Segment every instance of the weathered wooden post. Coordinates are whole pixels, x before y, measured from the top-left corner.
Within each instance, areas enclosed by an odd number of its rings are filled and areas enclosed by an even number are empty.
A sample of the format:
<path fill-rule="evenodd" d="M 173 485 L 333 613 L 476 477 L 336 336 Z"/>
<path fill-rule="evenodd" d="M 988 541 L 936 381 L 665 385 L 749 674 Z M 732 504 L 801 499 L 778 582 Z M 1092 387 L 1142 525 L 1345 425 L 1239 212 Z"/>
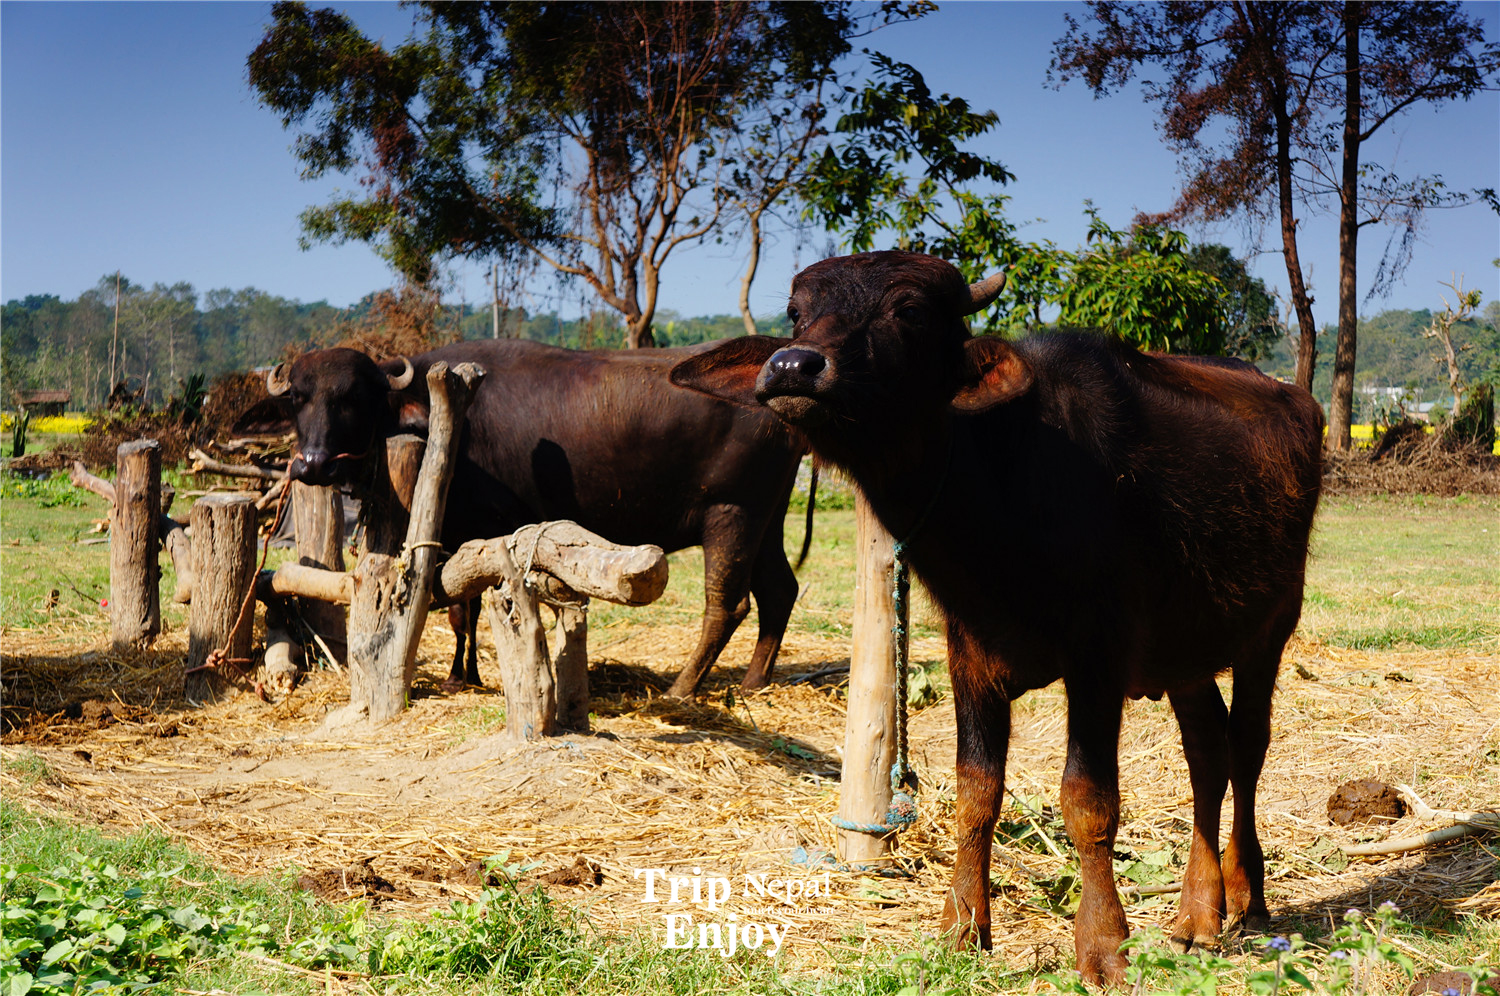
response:
<path fill-rule="evenodd" d="M 159 554 L 161 505 L 160 490 L 160 451 L 157 440 L 144 439 L 122 444 L 117 448 L 117 472 L 110 518 L 110 601 L 111 641 L 116 648 L 149 646 L 160 632 L 159 584 L 160 580 Z"/>
<path fill-rule="evenodd" d="M 587 598 L 577 602 L 551 602 L 557 614 L 558 645 L 554 661 L 557 687 L 558 722 L 562 728 L 581 732 L 589 730 L 589 691 L 587 637 Z"/>
<path fill-rule="evenodd" d="M 411 497 L 404 540 L 366 563 L 363 556 L 355 577 L 355 602 L 351 609 L 351 671 L 363 667 L 363 687 L 368 695 L 368 717 L 375 723 L 395 718 L 404 708 L 414 669 L 417 645 L 430 605 L 430 595 L 448 489 L 467 406 L 484 375 L 477 365 L 464 363 L 451 370 L 445 362 L 437 362 L 426 373 L 429 398 L 429 434 Z M 405 470 L 392 461 L 390 478 L 396 494 L 401 493 Z M 353 697 L 354 677 L 351 673 L 351 704 L 357 708 L 360 700 Z M 355 612 L 364 608 L 361 624 L 353 624 Z M 372 517 L 366 519 L 367 533 L 370 526 Z"/>
<path fill-rule="evenodd" d="M 844 822 L 868 826 L 883 825 L 892 801 L 891 770 L 896 758 L 895 617 L 892 602 L 893 540 L 876 518 L 863 494 L 856 494 L 856 585 L 843 769 L 838 817 Z M 847 864 L 867 864 L 889 859 L 890 836 L 841 828 L 837 831 L 840 859 Z"/>
<path fill-rule="evenodd" d="M 359 550 L 352 577 L 352 595 L 348 615 L 348 643 L 350 711 L 368 715 L 371 694 L 372 664 L 392 635 L 382 619 L 390 609 L 390 596 L 395 584 L 395 564 L 408 524 L 411 499 L 426 443 L 412 434 L 389 437 L 383 454 L 376 447 L 371 490 L 361 495 Z"/>
<path fill-rule="evenodd" d="M 506 732 L 514 740 L 530 740 L 557 734 L 557 687 L 549 651 L 546 631 L 540 620 L 538 593 L 525 583 L 524 569 L 518 567 L 502 544 L 495 553 L 505 579 L 500 585 L 485 592 L 483 601 L 489 617 L 506 704 Z"/>
<path fill-rule="evenodd" d="M 657 546 L 620 547 L 566 520 L 524 527 L 512 535 L 466 542 L 430 578 L 431 609 L 468 601 L 499 585 L 491 620 L 507 698 L 508 732 L 515 739 L 530 739 L 566 727 L 587 729 L 587 661 L 584 608 L 590 597 L 625 605 L 645 605 L 661 597 L 670 571 L 665 553 Z M 367 553 L 350 575 L 291 563 L 261 574 L 256 594 L 270 606 L 287 594 L 351 605 L 367 598 L 374 607 L 350 614 L 351 704 L 328 722 L 336 726 L 365 713 L 372 686 L 363 663 L 366 653 L 378 648 L 367 638 L 366 625 L 384 625 L 383 618 L 367 614 L 393 603 L 388 590 L 360 573 L 378 560 Z M 537 605 L 541 600 L 559 608 L 561 635 L 558 657 L 561 673 L 556 679 Z M 559 724 L 558 699 L 568 703 Z M 511 598 L 512 590 L 522 592 L 522 599 Z M 427 594 L 412 588 L 412 598 Z"/>
<path fill-rule="evenodd" d="M 253 495 L 225 493 L 207 495 L 196 501 L 189 514 L 193 535 L 194 585 L 189 613 L 189 640 L 187 670 L 203 667 L 213 651 L 222 651 L 226 660 L 247 661 L 250 655 L 253 627 L 253 603 L 247 610 L 244 603 L 255 577 L 256 513 Z"/>
<path fill-rule="evenodd" d="M 310 485 L 293 481 L 291 500 L 299 564 L 332 571 L 344 571 L 344 560 L 342 550 L 344 519 L 342 496 L 336 488 Z M 346 611 L 343 605 L 309 598 L 301 606 L 302 616 L 324 643 L 339 665 L 347 662 L 347 634 Z"/>

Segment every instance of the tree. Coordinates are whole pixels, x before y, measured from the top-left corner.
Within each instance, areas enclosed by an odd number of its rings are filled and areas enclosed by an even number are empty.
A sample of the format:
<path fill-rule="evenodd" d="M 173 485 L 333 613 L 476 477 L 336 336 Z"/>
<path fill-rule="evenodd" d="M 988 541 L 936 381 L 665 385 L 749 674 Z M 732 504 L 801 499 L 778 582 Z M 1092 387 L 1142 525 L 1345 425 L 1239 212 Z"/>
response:
<path fill-rule="evenodd" d="M 955 264 L 971 281 L 1003 268 L 1008 278 L 1004 291 L 987 313 L 989 328 L 1016 328 L 1038 313 L 1045 294 L 1057 278 L 1057 259 L 1045 248 L 1021 243 L 1005 209 L 1010 198 L 994 190 L 1016 179 L 1002 164 L 963 148 L 961 144 L 988 133 L 999 121 L 994 111 L 975 112 L 964 98 L 932 92 L 918 69 L 876 53 L 874 75 L 853 93 L 848 109 L 836 122 L 833 138 L 815 157 L 797 186 L 806 217 L 843 236 L 843 244 L 855 253 L 871 249 L 879 232 L 893 232 L 896 248 L 938 255 Z"/>
<path fill-rule="evenodd" d="M 1194 216 L 1213 221 L 1240 213 L 1259 221 L 1276 211 L 1291 295 L 1299 325 L 1298 384 L 1310 387 L 1316 356 L 1311 299 L 1303 279 L 1297 244 L 1298 211 L 1336 207 L 1339 219 L 1339 325 L 1328 442 L 1337 449 L 1348 449 L 1358 322 L 1356 253 L 1359 230 L 1369 225 L 1394 223 L 1397 230 L 1376 277 L 1374 293 L 1398 278 L 1409 256 L 1424 210 L 1482 200 L 1500 209 L 1494 191 L 1448 192 L 1439 177 L 1400 178 L 1361 160 L 1363 146 L 1396 117 L 1416 104 L 1462 99 L 1493 85 L 1500 63 L 1500 46 L 1484 43 L 1481 24 L 1465 15 L 1458 3 L 1256 3 L 1239 0 L 1162 4 L 1090 3 L 1098 35 L 1087 34 L 1070 16 L 1068 33 L 1056 44 L 1052 70 L 1062 82 L 1079 76 L 1102 97 L 1148 64 L 1168 71 L 1166 82 L 1145 82 L 1146 99 L 1161 104 L 1163 138 L 1181 154 L 1186 181 L 1177 203 L 1156 221 Z"/>
<path fill-rule="evenodd" d="M 1444 310 L 1434 315 L 1422 333 L 1424 338 L 1437 340 L 1443 351 L 1434 361 L 1445 365 L 1449 389 L 1454 399 L 1454 412 L 1463 408 L 1463 395 L 1467 389 L 1459 359 L 1460 354 L 1473 348 L 1474 343 L 1455 343 L 1454 327 L 1473 318 L 1481 300 L 1481 292 L 1476 289 L 1464 291 L 1462 275 L 1445 285 L 1455 294 L 1455 301 L 1451 302 L 1443 295 Z"/>
<path fill-rule="evenodd" d="M 625 319 L 629 346 L 650 345 L 664 265 L 677 247 L 728 234 L 738 218 L 757 246 L 761 216 L 782 195 L 822 117 L 821 94 L 856 25 L 847 3 L 627 2 L 614 3 L 423 3 L 415 6 L 426 32 L 388 50 L 365 36 L 343 15 L 294 3 L 275 4 L 272 25 L 249 59 L 250 83 L 287 128 L 304 127 L 295 144 L 307 176 L 361 170 L 362 194 L 344 196 L 302 215 L 307 240 L 358 240 L 373 244 L 400 272 L 422 283 L 437 261 L 455 256 L 539 260 L 563 278 L 579 279 Z M 886 19 L 903 15 L 884 4 Z"/>
<path fill-rule="evenodd" d="M 1218 278 L 1192 265 L 1184 234 L 1154 225 L 1139 226 L 1129 233 L 1112 229 L 1090 208 L 1091 223 L 1087 241 L 1095 248 L 1065 256 L 1066 276 L 1051 296 L 1060 307 L 1058 325 L 1101 327 L 1145 348 L 1219 356 L 1226 352 L 1229 320 L 1223 288 Z"/>
<path fill-rule="evenodd" d="M 1276 298 L 1266 287 L 1263 280 L 1250 276 L 1244 261 L 1234 256 L 1230 248 L 1220 244 L 1194 245 L 1186 255 L 1187 267 L 1216 278 L 1219 285 L 1220 302 L 1226 323 L 1221 353 L 1254 362 L 1269 357 L 1274 351 L 1284 332 L 1278 320 Z"/>

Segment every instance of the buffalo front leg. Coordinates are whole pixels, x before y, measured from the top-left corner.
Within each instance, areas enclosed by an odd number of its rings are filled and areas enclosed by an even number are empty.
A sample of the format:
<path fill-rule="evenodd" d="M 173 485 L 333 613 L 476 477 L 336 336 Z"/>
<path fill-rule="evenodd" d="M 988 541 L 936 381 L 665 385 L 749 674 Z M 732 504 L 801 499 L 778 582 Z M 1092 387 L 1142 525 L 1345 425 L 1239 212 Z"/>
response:
<path fill-rule="evenodd" d="M 1179 725 L 1192 788 L 1194 818 L 1192 839 L 1178 915 L 1171 930 L 1171 945 L 1180 951 L 1216 946 L 1223 924 L 1225 893 L 1219 857 L 1220 812 L 1228 781 L 1228 714 L 1216 683 L 1211 678 L 1196 685 L 1168 692 Z"/>
<path fill-rule="evenodd" d="M 1115 885 L 1113 866 L 1113 846 L 1119 821 L 1118 736 L 1123 694 L 1102 684 L 1097 676 L 1067 681 L 1069 743 L 1061 790 L 1061 805 L 1065 826 L 1080 858 L 1081 901 L 1075 920 L 1075 947 L 1078 970 L 1088 984 L 1113 984 L 1123 983 L 1127 962 L 1117 949 L 1128 936 L 1128 927 Z"/>
<path fill-rule="evenodd" d="M 739 625 L 750 612 L 749 587 L 753 554 L 745 511 L 735 506 L 715 506 L 706 513 L 703 543 L 705 581 L 705 612 L 699 643 L 688 663 L 678 675 L 667 695 L 684 698 L 693 695 Z"/>
<path fill-rule="evenodd" d="M 992 680 L 984 680 L 984 665 L 977 654 L 970 654 L 967 639 L 950 630 L 949 651 L 958 736 L 957 755 L 956 858 L 952 880 L 945 901 L 941 930 L 955 947 L 991 947 L 991 915 L 989 895 L 989 875 L 994 829 L 1001 808 L 1011 719 L 1009 698 Z"/>
<path fill-rule="evenodd" d="M 747 691 L 765 687 L 770 681 L 772 671 L 798 592 L 797 579 L 784 553 L 782 531 L 778 524 L 772 523 L 762 540 L 750 577 L 750 587 L 758 613 L 759 632 L 751 663 L 741 686 Z"/>

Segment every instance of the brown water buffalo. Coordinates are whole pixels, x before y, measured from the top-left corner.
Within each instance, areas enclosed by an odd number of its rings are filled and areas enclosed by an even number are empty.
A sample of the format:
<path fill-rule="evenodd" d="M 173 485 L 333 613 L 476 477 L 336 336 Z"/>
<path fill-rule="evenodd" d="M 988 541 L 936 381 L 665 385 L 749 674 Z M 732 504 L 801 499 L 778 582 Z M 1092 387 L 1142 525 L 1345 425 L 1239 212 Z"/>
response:
<path fill-rule="evenodd" d="M 314 484 L 341 484 L 355 480 L 371 447 L 398 431 L 425 432 L 427 412 L 426 371 L 436 361 L 477 363 L 487 371 L 467 415 L 442 529 L 442 544 L 449 550 L 470 539 L 503 535 L 532 522 L 567 519 L 621 544 L 655 544 L 669 551 L 702 545 L 705 565 L 705 614 L 699 643 L 670 690 L 679 696 L 692 694 L 748 611 L 752 594 L 759 610 L 759 636 L 743 687 L 763 687 L 769 678 L 797 592 L 796 579 L 783 550 L 783 518 L 805 442 L 770 412 L 757 412 L 671 387 L 666 377 L 672 365 L 704 347 L 629 352 L 569 350 L 523 340 L 489 340 L 455 344 L 381 366 L 354 349 L 311 351 L 267 377 L 281 414 L 295 423 L 299 448 L 290 466 L 291 477 Z M 461 646 L 450 681 L 464 679 Z M 472 610 L 467 625 L 454 613 L 460 633 L 472 637 Z M 477 684 L 477 667 L 466 676 Z"/>
<path fill-rule="evenodd" d="M 805 434 L 815 454 L 850 473 L 945 616 L 958 732 L 957 858 L 942 925 L 960 942 L 990 946 L 989 859 L 1002 793 L 1012 699 L 1062 678 L 1066 686 L 1069 736 L 1060 807 L 1081 865 L 1082 897 L 1075 924 L 1077 967 L 1089 982 L 1120 982 L 1127 964 L 1117 949 L 1128 933 L 1110 861 L 1119 815 L 1117 741 L 1124 698 L 1167 695 L 1179 722 L 1194 801 L 1194 831 L 1173 940 L 1181 947 L 1214 943 L 1227 921 L 1265 917 L 1262 852 L 1255 829 L 1255 792 L 1270 734 L 1270 705 L 1281 652 L 1299 617 L 1308 540 L 1320 489 L 1321 412 L 1310 396 L 1237 361 L 1144 354 L 1111 338 L 1090 334 L 1042 334 L 1015 342 L 969 335 L 964 319 L 998 295 L 1003 278 L 968 286 L 953 266 L 931 257 L 895 251 L 824 260 L 796 276 L 790 300 L 793 339 L 744 338 L 682 361 L 671 373 L 674 383 L 747 405 L 765 405 Z M 1221 860 L 1219 814 L 1227 785 L 1233 785 L 1233 822 Z M 1233 674 L 1233 706 L 1227 709 L 1214 677 Z"/>

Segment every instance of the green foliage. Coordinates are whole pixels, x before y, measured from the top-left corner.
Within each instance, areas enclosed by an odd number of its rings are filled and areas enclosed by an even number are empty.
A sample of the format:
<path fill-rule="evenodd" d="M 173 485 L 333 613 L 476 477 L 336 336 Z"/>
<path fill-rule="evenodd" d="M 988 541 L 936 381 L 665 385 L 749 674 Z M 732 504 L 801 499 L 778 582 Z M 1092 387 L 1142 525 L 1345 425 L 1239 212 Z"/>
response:
<path fill-rule="evenodd" d="M 1381 408 L 1391 406 L 1395 399 L 1388 397 L 1385 389 L 1392 388 L 1408 393 L 1407 406 L 1451 398 L 1445 367 L 1438 352 L 1423 334 L 1434 318 L 1431 310 L 1390 309 L 1360 320 L 1358 327 L 1359 350 L 1355 375 L 1355 420 L 1365 423 L 1378 420 Z M 1451 330 L 1461 374 L 1467 384 L 1500 383 L 1500 309 L 1488 311 L 1485 317 L 1456 323 Z M 1290 380 L 1295 362 L 1295 342 L 1283 338 L 1271 353 L 1257 361 L 1263 370 L 1272 375 Z M 1313 384 L 1313 395 L 1326 405 L 1331 397 L 1333 349 L 1320 347 Z M 1331 338 L 1332 329 L 1324 329 L 1320 338 Z"/>
<path fill-rule="evenodd" d="M 393 48 L 367 37 L 342 13 L 284 1 L 273 5 L 273 23 L 248 60 L 250 84 L 287 129 L 301 128 L 294 147 L 309 179 L 332 173 L 361 172 L 359 195 L 345 195 L 301 215 L 308 241 L 366 241 L 407 278 L 426 284 L 439 261 L 461 255 L 543 267 L 550 274 L 584 283 L 630 324 L 631 344 L 649 344 L 662 267 L 677 246 L 734 235 L 735 219 L 767 208 L 785 192 L 784 178 L 821 130 L 823 92 L 858 25 L 848 3 L 659 4 L 631 0 L 606 4 L 415 4 L 418 30 Z M 891 4 L 876 19 L 904 16 Z"/>
<path fill-rule="evenodd" d="M 112 347 L 116 352 L 116 379 L 126 381 L 132 389 L 147 388 L 146 400 L 153 405 L 166 403 L 166 392 L 177 384 L 179 403 L 192 402 L 194 379 L 278 361 L 287 345 L 300 342 L 331 345 L 328 335 L 338 325 L 339 311 L 324 302 L 306 304 L 277 297 L 252 288 L 211 290 L 200 296 L 188 283 L 156 284 L 149 288 L 121 279 L 118 345 L 114 334 L 115 274 L 110 274 L 72 301 L 46 294 L 7 302 L 0 317 L 4 340 L 0 358 L 0 393 L 32 388 L 68 389 L 73 410 L 88 410 L 103 404 L 114 385 L 108 383 Z"/>
<path fill-rule="evenodd" d="M 4 930 L 0 945 L 0 971 L 6 996 L 61 994 L 115 987 L 131 993 L 182 973 L 193 959 L 233 952 L 263 953 L 272 945 L 269 925 L 253 922 L 249 909 L 217 911 L 218 920 L 201 914 L 193 905 L 173 906 L 161 900 L 162 886 L 181 871 L 182 866 L 139 872 L 127 883 L 116 866 L 101 858 L 72 853 L 67 862 L 44 873 L 32 864 L 0 865 Z"/>
<path fill-rule="evenodd" d="M 23 499 L 35 501 L 41 508 L 70 507 L 86 507 L 89 502 L 84 492 L 72 485 L 67 475 L 60 471 L 42 479 L 7 472 L 0 479 L 0 499 Z"/>
<path fill-rule="evenodd" d="M 31 416 L 30 412 L 22 410 L 12 421 L 12 439 L 10 457 L 17 458 L 24 456 L 27 443 L 27 432 L 30 422 Z"/>
<path fill-rule="evenodd" d="M 876 76 L 859 91 L 835 128 L 835 141 L 814 161 L 799 189 L 806 216 L 841 234 L 846 245 L 856 252 L 874 248 L 878 234 L 890 232 L 897 248 L 937 255 L 954 263 L 972 281 L 1001 268 L 1008 274 L 1005 289 L 987 314 L 987 330 L 1013 332 L 1043 324 L 1043 308 L 1057 308 L 1059 325 L 1103 328 L 1143 347 L 1197 353 L 1254 355 L 1264 349 L 1270 298 L 1221 247 L 1190 253 L 1186 236 L 1157 225 L 1143 225 L 1128 233 L 1110 228 L 1090 205 L 1089 247 L 1073 254 L 1050 243 L 1023 243 L 1005 212 L 1009 197 L 994 191 L 1015 178 L 1001 163 L 962 149 L 961 144 L 988 133 L 998 120 L 994 112 L 974 112 L 963 98 L 933 94 L 916 68 L 875 54 Z M 1232 292 L 1214 271 L 1236 279 Z"/>
<path fill-rule="evenodd" d="M 1005 210 L 1009 198 L 992 190 L 1015 179 L 1002 164 L 961 148 L 959 144 L 987 134 L 999 120 L 994 111 L 975 112 L 962 97 L 932 93 L 918 69 L 876 53 L 874 77 L 852 95 L 851 108 L 837 121 L 832 142 L 812 161 L 798 188 L 805 216 L 842 235 L 844 244 L 857 253 L 875 248 L 877 235 L 890 231 L 896 248 L 933 254 L 952 261 L 972 281 L 1002 267 L 1010 274 L 1005 290 L 991 310 L 990 328 L 1004 328 L 1014 312 L 1022 323 L 1041 301 L 1042 291 L 1056 277 L 1056 265 L 1045 249 L 1021 244 Z"/>
<path fill-rule="evenodd" d="M 1471 387 L 1466 393 L 1461 409 L 1443 424 L 1442 432 L 1444 441 L 1454 446 L 1472 448 L 1488 454 L 1494 447 L 1496 439 L 1494 384 L 1482 383 Z"/>
<path fill-rule="evenodd" d="M 169 400 L 166 411 L 168 416 L 176 419 L 184 424 L 192 424 L 197 422 L 201 416 L 204 403 L 207 397 L 206 378 L 203 373 L 198 372 L 179 382 L 179 390 Z"/>
<path fill-rule="evenodd" d="M 1128 233 L 1110 228 L 1091 206 L 1085 210 L 1091 220 L 1087 240 L 1094 249 L 1066 255 L 1067 277 L 1054 293 L 1062 326 L 1100 327 L 1145 348 L 1204 354 L 1223 353 L 1229 329 L 1220 280 L 1192 265 L 1185 234 L 1146 224 Z"/>

